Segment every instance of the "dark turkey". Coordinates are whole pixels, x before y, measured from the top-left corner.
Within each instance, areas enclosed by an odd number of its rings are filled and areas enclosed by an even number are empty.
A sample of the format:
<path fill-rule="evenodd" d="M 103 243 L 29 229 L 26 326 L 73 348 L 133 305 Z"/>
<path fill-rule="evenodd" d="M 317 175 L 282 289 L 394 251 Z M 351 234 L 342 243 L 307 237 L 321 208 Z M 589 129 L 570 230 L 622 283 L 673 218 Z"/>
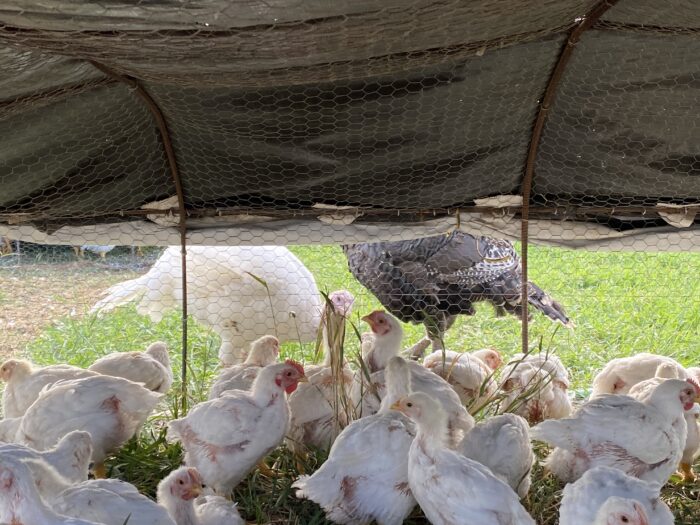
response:
<path fill-rule="evenodd" d="M 486 237 L 477 237 L 458 231 L 450 234 L 406 241 L 366 243 L 342 246 L 351 272 L 363 285 L 371 291 L 388 311 L 404 322 L 425 324 L 427 337 L 415 345 L 412 350 L 413 355 L 419 357 L 432 342 L 434 349 L 441 349 L 444 334 L 459 314 L 475 315 L 474 302 L 487 300 L 495 306 L 498 313 L 508 312 L 521 316 L 521 269 L 519 256 L 509 241 Z M 569 327 L 573 325 L 561 306 L 535 284 L 529 281 L 529 303 L 548 317 Z"/>

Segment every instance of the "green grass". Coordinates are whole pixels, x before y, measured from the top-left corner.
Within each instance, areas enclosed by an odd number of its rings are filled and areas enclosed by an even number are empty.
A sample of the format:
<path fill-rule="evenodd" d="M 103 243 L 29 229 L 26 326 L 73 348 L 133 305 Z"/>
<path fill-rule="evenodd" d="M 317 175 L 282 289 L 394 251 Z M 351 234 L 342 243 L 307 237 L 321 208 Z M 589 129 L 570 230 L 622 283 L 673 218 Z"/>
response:
<path fill-rule="evenodd" d="M 686 366 L 700 365 L 700 255 L 692 254 L 617 253 L 572 251 L 534 247 L 530 251 L 530 278 L 564 305 L 577 326 L 574 330 L 563 329 L 535 312 L 530 328 L 532 348 L 539 345 L 556 352 L 571 371 L 574 388 L 580 398 L 587 395 L 593 375 L 611 358 L 647 351 L 673 356 Z M 175 311 L 156 324 L 138 314 L 132 305 L 103 317 L 66 318 L 52 326 L 26 348 L 29 358 L 40 363 L 70 363 L 87 367 L 95 358 L 113 351 L 141 349 L 154 340 L 165 340 L 171 349 L 176 377 L 180 377 L 180 317 Z M 268 479 L 255 472 L 236 489 L 235 497 L 245 518 L 258 523 L 327 524 L 320 509 L 312 502 L 295 500 L 290 485 L 297 474 L 293 460 L 283 448 L 272 454 L 278 468 L 289 475 L 279 479 Z M 163 434 L 164 421 L 177 416 L 180 386 L 176 383 L 161 413 L 147 427 L 144 432 L 110 460 L 111 474 L 135 483 L 144 492 L 153 495 L 158 481 L 180 461 L 180 447 L 166 442 Z M 509 356 L 520 351 L 520 322 L 514 317 L 496 318 L 490 305 L 478 305 L 476 317 L 462 317 L 445 337 L 448 349 L 469 350 L 490 346 Z M 345 288 L 357 296 L 352 320 L 363 331 L 358 317 L 381 306 L 348 272 L 344 256 L 338 247 L 296 247 L 292 249 L 313 273 L 322 292 Z M 190 366 L 188 387 L 191 403 L 203 399 L 215 370 L 218 337 L 193 322 L 189 323 Z M 539 525 L 554 525 L 562 486 L 537 468 L 528 506 Z M 700 516 L 700 497 L 698 486 L 669 483 L 663 494 L 675 512 L 679 523 L 693 523 L 691 516 Z M 307 361 L 313 359 L 314 344 L 288 343 L 283 354 Z M 406 325 L 406 347 L 422 337 L 422 327 Z M 346 352 L 351 355 L 359 348 L 351 329 L 346 341 Z M 313 454 L 305 470 L 312 471 L 325 457 Z M 419 516 L 406 523 L 426 523 Z"/>

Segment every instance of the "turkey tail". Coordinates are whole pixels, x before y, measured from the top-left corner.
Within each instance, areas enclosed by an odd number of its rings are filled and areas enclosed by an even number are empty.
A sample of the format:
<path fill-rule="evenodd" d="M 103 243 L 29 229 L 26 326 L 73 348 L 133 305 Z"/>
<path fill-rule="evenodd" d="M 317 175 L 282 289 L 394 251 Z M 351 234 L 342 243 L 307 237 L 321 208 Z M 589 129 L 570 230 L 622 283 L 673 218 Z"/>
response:
<path fill-rule="evenodd" d="M 141 297 L 147 290 L 147 275 L 131 280 L 119 283 L 111 287 L 104 292 L 105 297 L 99 301 L 91 308 L 90 313 L 106 313 L 119 306 Z"/>
<path fill-rule="evenodd" d="M 543 313 L 552 320 L 560 322 L 567 328 L 574 328 L 574 323 L 567 316 L 562 306 L 533 282 L 528 282 L 528 303 Z"/>

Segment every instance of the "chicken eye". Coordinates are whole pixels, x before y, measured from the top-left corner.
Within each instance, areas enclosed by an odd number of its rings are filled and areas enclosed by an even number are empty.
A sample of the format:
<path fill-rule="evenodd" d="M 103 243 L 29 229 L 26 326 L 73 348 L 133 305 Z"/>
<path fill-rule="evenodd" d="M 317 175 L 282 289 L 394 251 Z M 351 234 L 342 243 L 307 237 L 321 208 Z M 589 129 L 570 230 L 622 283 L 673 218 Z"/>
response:
<path fill-rule="evenodd" d="M 286 374 L 287 376 L 291 376 L 292 375 L 290 371 L 289 370 Z"/>
<path fill-rule="evenodd" d="M 629 522 L 629 518 L 626 516 L 622 516 L 621 519 L 622 523 L 627 523 Z"/>
<path fill-rule="evenodd" d="M 379 322 L 379 324 L 383 324 L 385 321 L 382 319 L 380 319 Z"/>
<path fill-rule="evenodd" d="M 413 404 L 409 402 L 408 404 L 407 402 L 407 407 L 412 407 L 413 405 Z"/>
<path fill-rule="evenodd" d="M 182 479 L 181 479 L 177 481 L 179 482 L 178 483 L 181 485 L 185 484 L 184 483 Z"/>

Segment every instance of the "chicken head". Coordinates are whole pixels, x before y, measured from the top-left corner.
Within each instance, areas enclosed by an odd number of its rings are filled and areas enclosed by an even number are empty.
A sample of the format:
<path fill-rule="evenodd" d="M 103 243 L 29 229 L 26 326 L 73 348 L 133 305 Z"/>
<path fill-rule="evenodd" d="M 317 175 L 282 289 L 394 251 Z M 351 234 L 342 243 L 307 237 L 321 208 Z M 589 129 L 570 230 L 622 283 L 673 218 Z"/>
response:
<path fill-rule="evenodd" d="M 477 357 L 483 361 L 490 369 L 494 371 L 498 369 L 501 365 L 503 361 L 499 352 L 494 349 L 487 348 L 482 350 L 475 351 L 471 353 L 473 356 Z"/>
<path fill-rule="evenodd" d="M 378 336 L 383 336 L 389 333 L 393 330 L 394 320 L 384 312 L 380 310 L 378 310 L 360 318 L 369 324 L 372 330 L 372 332 Z"/>
<path fill-rule="evenodd" d="M 309 382 L 305 375 L 303 366 L 299 363 L 288 358 L 285 362 L 285 366 L 275 377 L 275 383 L 289 394 L 294 392 L 300 382 Z"/>
<path fill-rule="evenodd" d="M 630 499 L 619 497 L 609 497 L 599 510 L 594 525 L 650 525 L 647 514 L 643 506 L 637 501 Z"/>
<path fill-rule="evenodd" d="M 202 478 L 197 469 L 189 467 L 181 467 L 173 472 L 162 481 L 163 486 L 173 497 L 186 501 L 190 501 L 201 495 L 203 486 Z"/>

